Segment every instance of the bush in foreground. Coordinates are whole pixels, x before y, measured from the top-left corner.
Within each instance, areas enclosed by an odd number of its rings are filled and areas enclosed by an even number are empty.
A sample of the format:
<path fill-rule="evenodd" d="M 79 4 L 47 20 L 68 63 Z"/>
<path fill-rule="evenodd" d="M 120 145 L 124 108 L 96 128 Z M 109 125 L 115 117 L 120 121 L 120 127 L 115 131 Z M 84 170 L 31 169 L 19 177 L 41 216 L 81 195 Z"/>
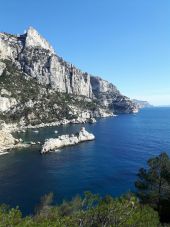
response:
<path fill-rule="evenodd" d="M 136 182 L 135 181 L 135 185 L 137 189 L 137 195 L 140 199 L 141 204 L 147 204 L 153 208 L 157 211 L 158 211 L 160 218 L 162 222 L 170 222 L 170 160 L 169 156 L 165 153 L 161 153 L 159 156 L 149 159 L 147 163 L 149 167 L 145 169 L 143 168 L 140 169 L 138 174 L 138 178 Z"/>
<path fill-rule="evenodd" d="M 7 227 L 14 226 L 21 227 L 35 227 L 60 227 L 69 226 L 74 227 L 81 226 L 85 227 L 89 226 L 109 226 L 122 227 L 129 226 L 152 227 L 159 226 L 159 220 L 158 213 L 148 206 L 146 205 L 140 205 L 136 197 L 132 195 L 127 195 L 116 199 L 110 196 L 108 196 L 101 198 L 97 195 L 91 194 L 90 192 L 86 192 L 82 198 L 78 196 L 69 202 L 64 202 L 58 206 L 51 206 L 52 198 L 52 194 L 46 195 L 41 201 L 41 203 L 37 210 L 36 214 L 34 216 L 22 217 L 21 211 L 18 208 L 14 209 L 9 209 L 5 206 L 1 206 L 0 211 L 0 226 Z"/>

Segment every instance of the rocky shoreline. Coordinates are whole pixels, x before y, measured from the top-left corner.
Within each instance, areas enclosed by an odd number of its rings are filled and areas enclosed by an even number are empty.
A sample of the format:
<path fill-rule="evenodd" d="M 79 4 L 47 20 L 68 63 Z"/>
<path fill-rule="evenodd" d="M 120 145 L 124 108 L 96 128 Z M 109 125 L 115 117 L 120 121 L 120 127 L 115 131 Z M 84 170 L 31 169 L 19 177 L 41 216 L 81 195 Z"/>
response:
<path fill-rule="evenodd" d="M 40 128 L 46 127 L 57 126 L 71 124 L 83 124 L 88 123 L 92 124 L 97 122 L 97 120 L 96 119 L 92 117 L 93 118 L 84 118 L 78 117 L 77 119 L 67 120 L 69 119 L 64 119 L 60 121 L 57 121 L 49 123 L 43 123 L 36 125 L 29 125 L 25 126 L 23 125 L 19 127 L 19 131 L 20 130 L 31 128 L 29 129 Z M 118 115 L 110 114 L 106 115 L 108 116 L 102 117 L 101 118 L 111 117 L 114 117 Z"/>
<path fill-rule="evenodd" d="M 25 125 L 11 124 L 2 123 L 1 125 L 0 136 L 0 155 L 9 153 L 9 151 L 15 148 L 19 148 L 33 146 L 31 145 L 41 144 L 37 142 L 37 143 L 31 141 L 28 143 L 24 143 L 21 138 L 17 139 L 13 137 L 12 133 L 17 132 L 25 132 L 26 129 L 36 129 L 46 127 L 57 126 L 71 124 L 83 124 L 88 123 L 92 124 L 96 122 L 96 119 L 92 117 L 91 118 L 87 118 L 79 117 L 76 119 L 69 120 L 67 119 L 62 119 L 64 120 L 48 123 L 43 123 L 36 125 L 29 125 L 25 126 Z M 104 115 L 103 118 L 106 117 L 113 117 L 117 115 L 111 114 L 107 114 L 109 115 Z"/>
<path fill-rule="evenodd" d="M 95 139 L 95 136 L 91 133 L 87 132 L 83 126 L 78 133 L 70 135 L 63 135 L 56 138 L 53 138 L 47 139 L 42 147 L 41 154 L 44 154 L 55 150 L 55 151 L 60 148 L 68 146 L 75 145 L 82 142 L 86 141 L 90 141 Z"/>
<path fill-rule="evenodd" d="M 10 131 L 6 129 L 2 129 L 1 131 L 0 129 L 0 155 L 7 154 L 9 150 L 16 148 L 21 148 L 30 146 L 28 145 L 30 144 L 25 144 L 21 139 L 17 139 L 13 137 L 13 136 L 10 132 Z"/>

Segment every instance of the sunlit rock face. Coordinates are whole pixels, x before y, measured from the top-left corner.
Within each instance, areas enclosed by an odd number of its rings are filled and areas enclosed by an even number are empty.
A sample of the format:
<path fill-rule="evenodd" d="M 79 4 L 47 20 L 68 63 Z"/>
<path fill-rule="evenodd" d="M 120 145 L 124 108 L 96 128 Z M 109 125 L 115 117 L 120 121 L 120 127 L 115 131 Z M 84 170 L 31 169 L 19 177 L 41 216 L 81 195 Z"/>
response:
<path fill-rule="evenodd" d="M 2 75 L 6 67 L 6 65 L 2 62 L 0 62 L 0 77 Z"/>
<path fill-rule="evenodd" d="M 42 147 L 41 154 L 47 153 L 56 149 L 60 149 L 60 148 L 68 146 L 75 145 L 81 142 L 94 140 L 95 138 L 95 136 L 87 131 L 86 131 L 84 127 L 82 127 L 78 133 L 70 135 L 63 135 L 56 138 L 53 138 L 47 139 Z"/>
<path fill-rule="evenodd" d="M 54 50 L 50 44 L 37 32 L 34 28 L 30 27 L 27 32 L 25 38 L 26 36 L 25 41 L 25 48 L 28 48 L 39 47 L 43 49 L 49 50 L 50 52 L 54 54 L 55 53 Z"/>
<path fill-rule="evenodd" d="M 138 111 L 138 109 L 135 103 L 134 103 L 127 97 L 122 95 L 118 89 L 112 84 L 107 81 L 102 79 L 99 77 L 95 77 L 91 76 L 91 80 L 92 90 L 94 95 L 99 101 L 102 105 L 107 107 L 113 111 L 115 113 L 134 113 Z"/>
<path fill-rule="evenodd" d="M 136 105 L 128 98 L 122 95 L 114 85 L 98 77 L 91 76 L 90 74 L 83 72 L 71 64 L 65 61 L 57 55 L 52 47 L 34 28 L 30 27 L 25 34 L 21 35 L 13 35 L 5 33 L 0 33 L 0 76 L 2 75 L 6 65 L 5 61 L 8 60 L 12 61 L 13 63 L 24 76 L 24 78 L 30 77 L 35 79 L 38 83 L 44 85 L 53 89 L 54 91 L 71 94 L 78 96 L 83 96 L 94 100 L 98 100 L 100 105 L 110 109 L 116 113 L 130 113 L 136 111 L 137 109 Z"/>
<path fill-rule="evenodd" d="M 13 107 L 17 105 L 17 102 L 15 98 L 11 98 L 3 97 L 0 96 L 0 112 L 4 112 L 8 111 Z"/>
<path fill-rule="evenodd" d="M 12 134 L 7 131 L 3 130 L 0 130 L 0 155 L 4 153 L 5 151 L 6 150 L 14 147 L 16 141 L 15 139 L 12 135 Z"/>

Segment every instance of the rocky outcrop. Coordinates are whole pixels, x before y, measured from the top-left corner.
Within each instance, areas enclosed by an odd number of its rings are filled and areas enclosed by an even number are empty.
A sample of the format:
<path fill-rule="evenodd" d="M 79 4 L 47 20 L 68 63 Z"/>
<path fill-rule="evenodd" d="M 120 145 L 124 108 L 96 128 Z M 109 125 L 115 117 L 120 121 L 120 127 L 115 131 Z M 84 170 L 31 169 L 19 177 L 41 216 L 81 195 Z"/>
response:
<path fill-rule="evenodd" d="M 15 142 L 15 138 L 9 133 L 3 130 L 0 130 L 0 150 L 1 152 L 9 147 L 14 146 Z"/>
<path fill-rule="evenodd" d="M 122 95 L 118 89 L 112 84 L 107 81 L 104 80 L 99 77 L 95 77 L 91 76 L 91 81 L 92 89 L 94 96 L 101 104 L 102 105 L 107 107 L 107 108 L 111 110 L 115 113 L 133 113 L 138 112 L 138 108 L 135 103 L 131 101 L 128 97 Z"/>
<path fill-rule="evenodd" d="M 53 54 L 55 53 L 55 52 L 51 45 L 33 28 L 31 26 L 26 33 L 25 38 L 24 45 L 25 43 L 25 48 L 31 48 L 35 47 L 35 48 L 39 47 L 43 49 L 48 50 Z"/>
<path fill-rule="evenodd" d="M 15 139 L 12 135 L 9 130 L 5 129 L 1 129 L 0 132 L 0 155 L 5 154 L 6 154 L 8 150 L 10 150 L 14 148 L 26 147 L 30 145 L 26 144 L 24 144 L 21 139 Z"/>
<path fill-rule="evenodd" d="M 6 67 L 5 63 L 1 62 L 0 63 L 0 77 L 2 75 Z"/>
<path fill-rule="evenodd" d="M 101 106 L 111 109 L 114 113 L 129 113 L 137 111 L 137 106 L 128 98 L 120 93 L 114 85 L 98 77 L 94 77 L 87 73 L 85 73 L 78 69 L 74 66 L 65 61 L 56 54 L 54 50 L 51 46 L 35 29 L 31 27 L 25 34 L 21 35 L 13 35 L 5 33 L 0 33 L 0 76 L 4 71 L 7 66 L 5 63 L 6 60 L 11 61 L 17 68 L 23 76 L 23 77 L 27 79 L 30 77 L 35 78 L 38 83 L 49 87 L 53 89 L 54 91 L 61 92 L 78 96 L 83 96 L 89 98 L 93 100 L 97 100 Z"/>
<path fill-rule="evenodd" d="M 136 104 L 139 109 L 145 108 L 149 108 L 154 106 L 152 105 L 147 101 L 145 101 L 133 99 L 132 101 Z"/>
<path fill-rule="evenodd" d="M 10 109 L 17 105 L 17 102 L 15 98 L 11 98 L 3 97 L 0 96 L 0 112 L 3 112 L 10 111 Z"/>
<path fill-rule="evenodd" d="M 75 145 L 81 142 L 94 140 L 95 138 L 96 137 L 92 134 L 86 131 L 84 127 L 76 134 L 68 135 L 63 135 L 56 138 L 47 139 L 44 144 L 41 151 L 42 154 L 47 153 L 66 146 Z"/>

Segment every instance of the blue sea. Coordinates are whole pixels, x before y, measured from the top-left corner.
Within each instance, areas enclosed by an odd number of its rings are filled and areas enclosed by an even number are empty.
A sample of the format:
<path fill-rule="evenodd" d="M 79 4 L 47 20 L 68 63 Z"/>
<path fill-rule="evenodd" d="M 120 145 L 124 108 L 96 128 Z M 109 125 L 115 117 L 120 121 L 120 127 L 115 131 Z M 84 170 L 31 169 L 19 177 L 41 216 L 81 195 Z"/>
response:
<path fill-rule="evenodd" d="M 40 197 L 47 193 L 54 192 L 54 202 L 59 203 L 63 200 L 68 200 L 78 194 L 82 194 L 85 191 L 89 191 L 103 195 L 109 194 L 114 196 L 118 196 L 127 192 L 135 190 L 134 183 L 139 168 L 146 167 L 146 160 L 165 151 L 170 154 L 170 108 L 150 108 L 141 110 L 138 114 L 126 114 L 115 117 L 107 118 L 98 120 L 96 124 L 86 124 L 84 125 L 88 131 L 94 133 L 96 137 L 96 141 L 85 142 L 78 145 L 65 148 L 57 153 L 50 153 L 46 155 L 40 155 L 40 147 L 37 146 L 19 150 L 15 150 L 8 154 L 0 156 L 0 203 L 6 203 L 13 207 L 18 205 L 24 214 L 28 214 L 33 213 L 35 206 L 40 202 Z M 22 138 L 26 141 L 43 141 L 47 138 L 58 136 L 53 132 L 58 129 L 58 135 L 65 134 L 70 134 L 78 131 L 82 125 L 66 125 L 68 126 L 52 127 L 39 129 L 39 133 L 35 133 L 33 129 L 29 129 L 24 133 L 17 133 L 17 136 Z"/>

